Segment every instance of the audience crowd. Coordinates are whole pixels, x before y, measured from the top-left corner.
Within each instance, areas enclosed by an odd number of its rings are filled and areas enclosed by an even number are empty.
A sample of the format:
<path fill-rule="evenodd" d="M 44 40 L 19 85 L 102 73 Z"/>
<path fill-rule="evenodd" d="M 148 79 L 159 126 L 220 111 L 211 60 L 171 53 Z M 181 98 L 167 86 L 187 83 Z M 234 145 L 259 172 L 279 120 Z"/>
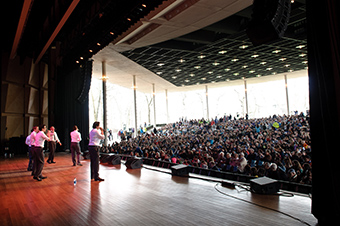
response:
<path fill-rule="evenodd" d="M 307 184 L 311 184 L 312 180 L 311 144 L 309 128 L 309 116 L 302 113 L 298 115 L 286 116 L 279 116 L 275 115 L 267 118 L 253 119 L 233 119 L 229 116 L 209 121 L 203 120 L 182 120 L 165 126 L 157 131 L 142 134 L 134 138 L 113 143 L 106 151 L 115 153 L 132 155 L 194 166 L 214 170 L 238 173 L 244 174 L 256 177 L 265 176 L 275 179 Z"/>

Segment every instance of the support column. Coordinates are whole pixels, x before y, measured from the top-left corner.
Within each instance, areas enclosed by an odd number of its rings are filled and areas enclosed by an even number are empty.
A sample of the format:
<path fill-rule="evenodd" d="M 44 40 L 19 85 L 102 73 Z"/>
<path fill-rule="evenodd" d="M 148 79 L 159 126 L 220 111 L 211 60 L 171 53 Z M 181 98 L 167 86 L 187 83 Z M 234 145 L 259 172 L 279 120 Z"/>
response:
<path fill-rule="evenodd" d="M 166 110 L 167 124 L 169 123 L 169 119 L 168 104 L 168 94 L 167 89 L 165 89 L 166 103 Z"/>
<path fill-rule="evenodd" d="M 135 124 L 135 136 L 136 138 L 138 134 L 137 131 L 137 110 L 136 95 L 136 88 L 137 90 L 136 81 L 136 77 L 137 76 L 133 75 L 133 87 L 134 93 L 133 91 L 134 95 L 134 108 Z"/>
<path fill-rule="evenodd" d="M 154 127 L 156 127 L 156 113 L 155 98 L 155 84 L 154 83 L 152 84 L 153 88 L 153 104 L 154 118 Z"/>
<path fill-rule="evenodd" d="M 102 63 L 102 83 L 103 101 L 103 127 L 105 139 L 104 140 L 104 145 L 107 146 L 107 116 L 106 112 L 107 106 L 106 89 L 106 82 L 107 78 L 106 73 L 106 63 L 104 60 Z"/>
<path fill-rule="evenodd" d="M 209 110 L 208 95 L 208 85 L 205 85 L 206 97 L 206 101 L 207 115 L 207 119 L 208 121 L 210 117 L 209 116 Z"/>
<path fill-rule="evenodd" d="M 286 97 L 287 111 L 287 115 L 289 116 L 290 115 L 289 102 L 288 91 L 287 78 L 287 74 L 284 74 L 285 83 Z"/>
<path fill-rule="evenodd" d="M 249 118 L 248 109 L 248 105 L 247 90 L 247 84 L 246 80 L 244 80 L 245 94 L 245 101 L 246 109 L 246 113 L 248 116 Z"/>

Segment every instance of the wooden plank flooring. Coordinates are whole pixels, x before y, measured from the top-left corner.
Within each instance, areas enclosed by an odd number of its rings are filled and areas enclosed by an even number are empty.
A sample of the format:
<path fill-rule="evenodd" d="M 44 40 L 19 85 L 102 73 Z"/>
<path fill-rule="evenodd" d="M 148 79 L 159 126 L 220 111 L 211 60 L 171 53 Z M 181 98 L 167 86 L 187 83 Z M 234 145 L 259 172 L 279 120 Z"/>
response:
<path fill-rule="evenodd" d="M 71 155 L 67 153 L 57 153 L 55 160 L 56 164 L 44 164 L 43 175 L 49 177 L 41 182 L 32 179 L 30 172 L 26 171 L 28 159 L 23 157 L 17 157 L 10 159 L 0 159 L 0 225 L 140 225 L 281 225 L 307 225 L 284 214 L 288 214 L 305 222 L 310 225 L 316 225 L 317 221 L 311 213 L 311 201 L 310 197 L 296 196 L 292 197 L 271 195 L 260 195 L 254 194 L 240 188 L 232 189 L 223 187 L 218 183 L 192 178 L 179 177 L 168 174 L 170 170 L 162 169 L 165 173 L 147 169 L 153 167 L 146 166 L 141 169 L 127 170 L 124 164 L 118 167 L 105 164 L 100 164 L 100 176 L 106 180 L 102 182 L 95 182 L 90 180 L 90 164 L 88 160 L 82 161 L 83 166 L 72 167 Z M 281 213 L 252 204 L 253 203 L 262 205 L 284 213 Z M 76 176 L 78 183 L 74 187 L 73 180 Z"/>

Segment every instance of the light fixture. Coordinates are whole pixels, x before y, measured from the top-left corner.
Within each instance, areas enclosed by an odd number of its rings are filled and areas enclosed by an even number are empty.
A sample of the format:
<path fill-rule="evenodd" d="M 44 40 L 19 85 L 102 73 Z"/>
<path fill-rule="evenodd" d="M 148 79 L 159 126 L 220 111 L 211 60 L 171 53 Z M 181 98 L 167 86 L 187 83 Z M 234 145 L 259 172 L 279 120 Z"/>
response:
<path fill-rule="evenodd" d="M 189 82 L 191 80 L 186 79 L 185 82 Z"/>
<path fill-rule="evenodd" d="M 178 72 L 183 71 L 181 69 L 177 69 L 174 71 Z"/>
<path fill-rule="evenodd" d="M 85 58 L 81 57 L 79 58 L 82 60 Z"/>
<path fill-rule="evenodd" d="M 293 72 L 293 70 L 291 69 L 289 69 L 288 72 Z"/>
<path fill-rule="evenodd" d="M 282 51 L 280 50 L 276 50 L 272 51 L 272 53 L 276 53 L 276 54 Z"/>
<path fill-rule="evenodd" d="M 250 70 L 249 73 L 254 73 L 255 71 L 254 70 Z"/>
<path fill-rule="evenodd" d="M 88 51 L 92 53 L 93 52 L 91 49 Z"/>
<path fill-rule="evenodd" d="M 250 57 L 255 58 L 259 57 L 259 55 L 257 54 L 255 54 Z"/>
<path fill-rule="evenodd" d="M 257 74 L 256 77 L 261 77 L 261 75 L 259 74 Z"/>
<path fill-rule="evenodd" d="M 216 78 L 220 78 L 223 77 L 219 75 L 217 76 L 216 77 Z"/>
<path fill-rule="evenodd" d="M 76 63 L 78 64 L 79 62 L 77 59 Z"/>
<path fill-rule="evenodd" d="M 242 68 L 244 69 L 248 67 L 247 65 L 243 65 Z"/>
<path fill-rule="evenodd" d="M 235 73 L 232 75 L 237 76 L 239 75 L 239 73 Z"/>
<path fill-rule="evenodd" d="M 173 79 L 176 79 L 178 77 L 176 76 L 172 76 Z"/>
<path fill-rule="evenodd" d="M 206 57 L 205 55 L 201 55 L 197 57 L 200 59 L 202 59 Z"/>
<path fill-rule="evenodd" d="M 191 72 L 190 76 L 193 77 L 196 75 L 192 73 Z"/>
<path fill-rule="evenodd" d="M 240 59 L 235 58 L 230 61 L 235 62 L 239 60 Z"/>
<path fill-rule="evenodd" d="M 300 57 L 303 57 L 307 55 L 304 53 L 299 54 Z"/>
<path fill-rule="evenodd" d="M 304 61 L 301 63 L 306 64 L 308 63 L 308 61 Z"/>
<path fill-rule="evenodd" d="M 208 71 L 210 72 L 206 72 L 209 74 L 213 74 L 213 71 Z"/>
<path fill-rule="evenodd" d="M 110 78 L 106 75 L 102 75 L 102 77 L 100 79 L 104 81 L 108 80 Z M 134 87 L 132 88 L 136 88 L 138 87 Z"/>
<path fill-rule="evenodd" d="M 217 53 L 222 54 L 224 54 L 228 52 L 226 50 L 222 50 Z"/>
<path fill-rule="evenodd" d="M 229 68 L 223 69 L 227 72 L 231 70 L 230 68 Z"/>
<path fill-rule="evenodd" d="M 156 72 L 156 74 L 161 75 L 163 73 L 161 72 Z"/>
<path fill-rule="evenodd" d="M 268 62 L 264 62 L 264 61 L 259 64 L 264 65 Z"/>
<path fill-rule="evenodd" d="M 286 58 L 281 58 L 278 60 L 282 61 L 286 60 Z"/>
<path fill-rule="evenodd" d="M 226 81 L 230 81 L 230 79 L 226 79 Z"/>
<path fill-rule="evenodd" d="M 206 78 L 204 77 L 202 78 L 200 79 L 202 80 L 206 80 Z"/>
<path fill-rule="evenodd" d="M 291 64 L 287 64 L 283 66 L 288 67 L 291 66 L 289 65 Z"/>
<path fill-rule="evenodd" d="M 96 44 L 99 46 L 101 46 L 101 44 L 99 43 Z"/>
<path fill-rule="evenodd" d="M 129 18 L 126 19 L 129 21 L 131 21 L 131 19 Z"/>
<path fill-rule="evenodd" d="M 300 45 L 296 46 L 296 48 L 301 49 L 305 47 L 305 45 Z"/>
<path fill-rule="evenodd" d="M 110 32 L 111 35 L 114 35 L 114 32 Z"/>
<path fill-rule="evenodd" d="M 141 5 L 145 8 L 148 7 L 144 4 Z"/>
<path fill-rule="evenodd" d="M 273 76 L 274 75 L 278 74 L 276 72 L 272 72 Z"/>
<path fill-rule="evenodd" d="M 181 63 L 185 62 L 185 60 L 181 59 L 177 61 Z"/>
<path fill-rule="evenodd" d="M 193 68 L 198 69 L 202 68 L 200 67 L 202 66 L 196 66 Z"/>
<path fill-rule="evenodd" d="M 219 63 L 215 61 L 216 62 L 212 63 L 212 65 L 217 66 L 220 64 L 221 63 Z"/>
<path fill-rule="evenodd" d="M 270 67 L 265 69 L 268 70 L 268 71 L 274 69 Z"/>
<path fill-rule="evenodd" d="M 165 64 L 163 63 L 158 63 L 157 66 L 163 66 Z"/>
<path fill-rule="evenodd" d="M 243 45 L 238 48 L 245 49 L 249 46 L 247 45 Z"/>

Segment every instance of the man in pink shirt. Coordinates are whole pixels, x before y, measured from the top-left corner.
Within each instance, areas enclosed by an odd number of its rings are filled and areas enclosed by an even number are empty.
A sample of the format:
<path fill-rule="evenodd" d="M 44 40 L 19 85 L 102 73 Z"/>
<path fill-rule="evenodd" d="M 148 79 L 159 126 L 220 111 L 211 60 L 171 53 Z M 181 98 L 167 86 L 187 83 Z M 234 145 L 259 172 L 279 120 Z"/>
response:
<path fill-rule="evenodd" d="M 80 148 L 79 143 L 82 139 L 81 140 L 81 135 L 78 131 L 78 127 L 75 125 L 73 126 L 73 130 L 70 134 L 71 138 L 71 143 L 70 147 L 72 155 L 72 158 L 73 166 L 76 166 L 76 163 L 78 163 L 79 166 L 83 166 L 82 165 L 80 162 L 80 156 L 81 152 Z M 77 155 L 77 161 L 76 160 L 75 155 Z"/>
<path fill-rule="evenodd" d="M 40 131 L 36 134 L 35 138 L 34 147 L 35 145 L 34 152 L 34 168 L 35 170 L 33 176 L 34 176 L 33 179 L 40 181 L 43 179 L 45 179 L 48 177 L 42 176 L 42 172 L 44 164 L 44 155 L 43 151 L 45 140 L 50 141 L 49 137 L 45 134 L 46 130 L 46 126 L 44 125 L 42 125 L 38 127 Z"/>

